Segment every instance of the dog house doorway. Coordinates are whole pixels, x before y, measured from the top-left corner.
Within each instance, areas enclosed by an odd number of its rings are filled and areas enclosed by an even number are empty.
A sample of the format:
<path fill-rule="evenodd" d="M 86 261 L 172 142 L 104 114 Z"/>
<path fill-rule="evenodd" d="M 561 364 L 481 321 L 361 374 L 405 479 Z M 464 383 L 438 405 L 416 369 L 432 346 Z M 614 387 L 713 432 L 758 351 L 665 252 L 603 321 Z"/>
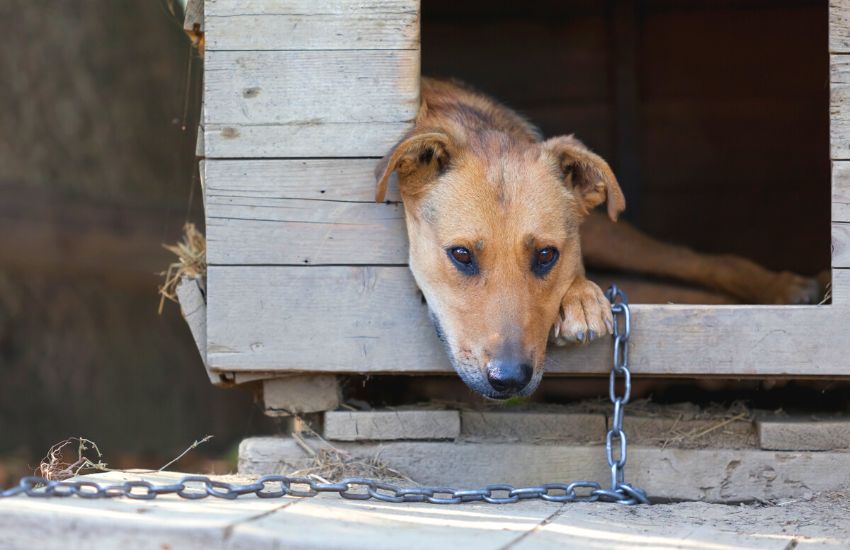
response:
<path fill-rule="evenodd" d="M 775 271 L 789 271 L 812 277 L 830 268 L 830 197 L 828 7 L 825 0 L 766 1 L 762 0 L 691 1 L 653 0 L 578 1 L 533 3 L 430 0 L 422 3 L 422 74 L 461 79 L 524 114 L 548 136 L 573 133 L 610 162 L 628 199 L 625 219 L 658 240 L 686 245 L 703 253 L 740 255 Z M 732 297 L 686 285 L 627 274 L 596 272 L 600 285 L 616 281 L 631 292 L 634 303 L 736 303 Z"/>

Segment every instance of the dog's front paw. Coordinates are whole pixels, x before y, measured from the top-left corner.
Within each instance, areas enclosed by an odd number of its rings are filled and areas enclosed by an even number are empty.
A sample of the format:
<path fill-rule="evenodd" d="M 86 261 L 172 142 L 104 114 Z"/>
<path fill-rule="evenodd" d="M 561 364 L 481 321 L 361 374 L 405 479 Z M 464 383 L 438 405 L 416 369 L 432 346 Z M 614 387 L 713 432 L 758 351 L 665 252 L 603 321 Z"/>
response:
<path fill-rule="evenodd" d="M 556 345 L 579 344 L 589 342 L 596 338 L 613 332 L 613 319 L 610 303 L 600 288 L 594 283 L 582 277 L 576 280 L 571 286 L 562 300 L 559 318 L 552 328 L 550 335 L 550 341 Z"/>
<path fill-rule="evenodd" d="M 816 304 L 821 300 L 823 289 L 817 278 L 805 277 L 787 271 L 776 273 L 772 280 L 762 288 L 761 296 L 759 302 L 767 304 Z"/>

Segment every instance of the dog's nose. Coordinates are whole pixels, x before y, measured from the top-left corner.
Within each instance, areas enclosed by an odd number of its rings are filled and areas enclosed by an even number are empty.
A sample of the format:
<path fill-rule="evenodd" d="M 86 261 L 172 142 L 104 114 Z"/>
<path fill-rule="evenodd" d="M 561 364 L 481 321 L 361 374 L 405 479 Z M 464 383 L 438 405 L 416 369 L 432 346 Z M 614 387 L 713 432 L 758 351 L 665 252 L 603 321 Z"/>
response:
<path fill-rule="evenodd" d="M 514 393 L 519 391 L 528 385 L 532 377 L 533 369 L 531 365 L 512 361 L 508 361 L 492 360 L 487 367 L 487 378 L 493 389 L 500 393 Z"/>

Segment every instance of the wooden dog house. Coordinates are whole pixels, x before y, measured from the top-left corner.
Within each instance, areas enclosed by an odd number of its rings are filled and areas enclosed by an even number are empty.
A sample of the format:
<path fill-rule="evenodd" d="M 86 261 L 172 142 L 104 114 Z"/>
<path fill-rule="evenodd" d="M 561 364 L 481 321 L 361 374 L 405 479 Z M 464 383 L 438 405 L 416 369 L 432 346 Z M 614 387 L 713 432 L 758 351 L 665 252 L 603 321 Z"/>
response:
<path fill-rule="evenodd" d="M 436 337 L 407 266 L 407 247 L 402 208 L 395 189 L 385 204 L 374 204 L 374 165 L 411 125 L 419 103 L 420 53 L 420 6 L 418 0 L 205 0 L 203 26 L 205 37 L 203 113 L 199 149 L 206 215 L 207 255 L 206 318 L 199 336 L 212 380 L 232 382 L 300 376 L 300 382 L 334 388 L 334 374 L 449 374 L 453 371 Z M 829 9 L 829 54 L 830 64 L 830 156 L 832 160 L 832 301 L 819 306 L 761 306 L 635 305 L 631 360 L 635 375 L 754 377 L 844 377 L 850 375 L 850 340 L 843 335 L 850 323 L 850 0 L 832 0 Z M 547 375 L 607 374 L 612 349 L 607 340 L 583 348 L 551 350 Z M 335 406 L 334 400 L 311 407 L 295 407 L 291 410 L 321 410 Z"/>

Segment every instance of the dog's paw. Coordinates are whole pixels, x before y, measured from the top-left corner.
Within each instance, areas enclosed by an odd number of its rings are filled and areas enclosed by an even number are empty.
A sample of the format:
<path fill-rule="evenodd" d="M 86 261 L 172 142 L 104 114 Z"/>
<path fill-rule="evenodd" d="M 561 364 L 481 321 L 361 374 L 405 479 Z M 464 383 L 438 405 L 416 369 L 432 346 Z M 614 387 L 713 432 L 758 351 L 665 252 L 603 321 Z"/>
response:
<path fill-rule="evenodd" d="M 586 343 L 596 338 L 613 332 L 613 319 L 610 303 L 600 288 L 594 283 L 581 277 L 574 282 L 562 300 L 559 318 L 552 328 L 550 335 L 550 341 L 558 346 Z"/>
<path fill-rule="evenodd" d="M 773 280 L 763 289 L 763 294 L 760 301 L 765 304 L 816 304 L 820 302 L 823 292 L 823 288 L 816 278 L 805 277 L 789 272 L 775 273 Z"/>

